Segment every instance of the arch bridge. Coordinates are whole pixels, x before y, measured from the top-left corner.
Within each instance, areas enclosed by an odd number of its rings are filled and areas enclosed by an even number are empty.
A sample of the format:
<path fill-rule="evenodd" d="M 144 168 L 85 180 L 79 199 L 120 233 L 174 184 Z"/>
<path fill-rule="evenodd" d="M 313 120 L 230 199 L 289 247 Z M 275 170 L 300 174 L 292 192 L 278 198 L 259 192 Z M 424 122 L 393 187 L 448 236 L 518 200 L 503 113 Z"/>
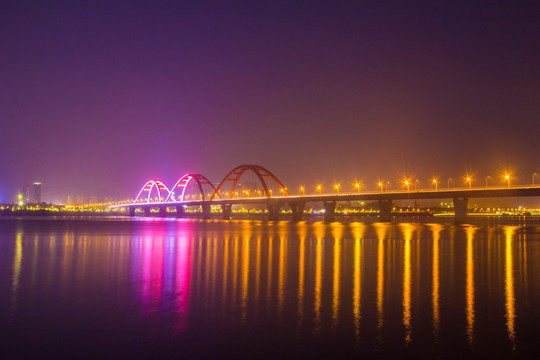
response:
<path fill-rule="evenodd" d="M 188 206 L 199 206 L 202 210 L 202 218 L 207 219 L 211 217 L 211 206 L 220 207 L 223 220 L 232 218 L 232 205 L 262 205 L 266 207 L 266 211 L 269 220 L 278 220 L 281 209 L 286 206 L 290 207 L 293 221 L 303 220 L 305 204 L 309 202 L 316 202 L 323 203 L 325 221 L 335 221 L 336 202 L 365 201 L 376 201 L 379 206 L 380 221 L 391 221 L 394 215 L 392 211 L 392 200 L 453 199 L 456 223 L 467 222 L 468 198 L 511 197 L 540 196 L 540 186 L 517 186 L 507 187 L 434 190 L 375 192 L 341 194 L 291 195 L 286 186 L 272 173 L 260 165 L 240 165 L 231 170 L 216 187 L 207 178 L 200 174 L 186 174 L 179 178 L 173 186 L 169 189 L 163 181 L 154 179 L 147 181 L 140 190 L 132 204 L 114 205 L 110 207 L 124 207 L 128 209 L 131 216 L 135 215 L 137 209 L 142 210 L 146 216 L 150 216 L 153 210 L 162 216 L 167 214 L 167 208 L 176 208 L 176 216 L 181 217 L 185 216 L 184 209 Z M 263 189 L 259 196 L 251 197 L 234 197 L 242 176 L 249 172 L 255 175 Z M 186 199 L 186 190 L 191 183 L 195 185 L 198 198 Z M 270 184 L 279 187 L 279 194 L 273 194 Z M 225 187 L 230 185 L 230 191 L 224 192 Z"/>

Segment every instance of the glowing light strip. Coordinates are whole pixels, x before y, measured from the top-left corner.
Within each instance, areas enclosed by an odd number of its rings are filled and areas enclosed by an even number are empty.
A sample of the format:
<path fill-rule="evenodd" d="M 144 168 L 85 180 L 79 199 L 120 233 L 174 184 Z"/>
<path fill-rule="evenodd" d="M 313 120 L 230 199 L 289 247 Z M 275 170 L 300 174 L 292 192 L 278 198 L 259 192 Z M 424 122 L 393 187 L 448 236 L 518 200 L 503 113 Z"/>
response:
<path fill-rule="evenodd" d="M 168 193 L 167 200 L 171 193 L 171 192 L 163 182 L 159 180 L 149 180 L 141 189 L 135 199 L 134 203 L 135 205 L 138 201 L 143 191 L 148 191 L 147 202 L 148 203 L 150 203 L 151 195 L 153 188 L 156 187 L 158 194 L 159 202 L 163 202 L 163 197 L 161 193 L 162 190 L 166 190 Z"/>
<path fill-rule="evenodd" d="M 178 187 L 178 188 L 182 187 L 183 189 L 181 194 L 180 201 L 183 202 L 184 198 L 185 191 L 187 186 L 193 177 L 189 174 L 185 174 L 179 179 L 171 189 L 171 190 L 168 197 L 166 198 L 165 202 L 168 202 L 171 197 L 173 201 L 174 202 L 178 201 L 175 199 L 173 194 L 175 189 Z M 187 182 L 186 180 L 187 177 Z"/>

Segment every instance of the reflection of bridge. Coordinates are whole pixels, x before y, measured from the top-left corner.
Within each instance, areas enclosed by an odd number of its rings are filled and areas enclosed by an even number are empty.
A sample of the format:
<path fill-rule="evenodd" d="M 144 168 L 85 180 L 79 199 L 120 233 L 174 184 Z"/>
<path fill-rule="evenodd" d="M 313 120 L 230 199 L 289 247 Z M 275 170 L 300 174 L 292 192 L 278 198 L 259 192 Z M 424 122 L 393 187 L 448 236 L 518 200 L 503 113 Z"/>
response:
<path fill-rule="evenodd" d="M 456 222 L 464 222 L 467 217 L 468 198 L 511 197 L 540 196 L 540 186 L 523 186 L 480 188 L 437 190 L 371 192 L 344 194 L 290 195 L 286 187 L 271 172 L 260 166 L 254 165 L 241 165 L 232 170 L 216 188 L 206 177 L 199 174 L 187 174 L 180 178 L 171 189 L 160 180 L 150 180 L 142 187 L 133 203 L 113 206 L 128 208 L 131 216 L 135 215 L 136 209 L 141 209 L 147 217 L 151 215 L 151 209 L 158 209 L 159 215 L 165 215 L 168 208 L 175 208 L 177 217 L 183 217 L 185 208 L 191 206 L 197 206 L 202 208 L 202 219 L 210 218 L 211 206 L 221 207 L 223 220 L 232 218 L 232 205 L 265 205 L 269 220 L 277 220 L 281 209 L 289 207 L 294 221 L 302 220 L 304 213 L 305 204 L 309 202 L 322 202 L 325 210 L 324 215 L 325 221 L 334 221 L 335 215 L 336 202 L 361 201 L 378 201 L 381 221 L 392 221 L 392 200 L 452 199 L 454 206 Z M 263 189 L 253 197 L 238 197 L 239 193 L 236 191 L 240 178 L 248 171 L 255 174 Z M 186 190 L 190 184 L 195 187 L 199 194 L 199 200 L 186 200 Z M 269 179 L 279 187 L 280 194 L 275 196 L 266 180 Z M 225 186 L 231 184 L 231 190 L 223 192 Z"/>

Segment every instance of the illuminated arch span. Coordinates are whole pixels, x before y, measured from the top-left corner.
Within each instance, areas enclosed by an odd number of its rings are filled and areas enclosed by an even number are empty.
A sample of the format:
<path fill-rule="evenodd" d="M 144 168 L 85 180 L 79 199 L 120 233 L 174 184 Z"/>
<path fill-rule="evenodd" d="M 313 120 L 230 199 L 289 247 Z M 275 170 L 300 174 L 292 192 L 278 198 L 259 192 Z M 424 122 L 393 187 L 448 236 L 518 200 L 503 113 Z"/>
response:
<path fill-rule="evenodd" d="M 211 195 L 214 196 L 216 189 L 213 185 L 207 178 L 202 175 L 198 174 L 186 174 L 180 178 L 170 190 L 169 195 L 164 201 L 171 201 L 175 202 L 178 201 L 183 202 L 184 200 L 185 192 L 189 184 L 193 179 L 196 183 L 198 188 L 203 199 L 206 200 L 206 197 L 204 192 L 203 185 L 209 185 L 211 188 Z M 180 191 L 180 196 L 175 198 L 174 194 L 176 190 Z"/>
<path fill-rule="evenodd" d="M 171 192 L 163 182 L 159 180 L 149 180 L 141 189 L 138 194 L 134 202 L 137 203 L 143 193 L 147 192 L 148 194 L 146 197 L 146 203 L 151 203 L 151 194 L 153 189 L 156 188 L 158 195 L 158 202 L 162 202 L 169 197 Z"/>
<path fill-rule="evenodd" d="M 278 185 L 285 195 L 289 195 L 287 188 L 269 171 L 261 166 L 255 165 L 241 165 L 232 170 L 221 182 L 210 199 L 214 199 L 218 195 L 221 199 L 220 191 L 223 186 L 228 182 L 232 181 L 233 183 L 230 193 L 229 198 L 232 198 L 232 196 L 240 178 L 246 171 L 250 170 L 257 176 L 263 187 L 266 197 L 271 197 L 271 194 L 266 183 L 265 178 L 270 178 Z"/>

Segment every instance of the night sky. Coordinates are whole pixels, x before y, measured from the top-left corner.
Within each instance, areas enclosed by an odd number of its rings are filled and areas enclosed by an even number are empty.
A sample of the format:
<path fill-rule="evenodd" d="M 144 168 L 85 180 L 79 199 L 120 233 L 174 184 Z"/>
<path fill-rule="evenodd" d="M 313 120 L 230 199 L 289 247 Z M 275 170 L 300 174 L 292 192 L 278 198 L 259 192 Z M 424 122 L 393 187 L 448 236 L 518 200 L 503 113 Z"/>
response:
<path fill-rule="evenodd" d="M 231 168 L 244 163 L 260 164 L 273 172 L 291 189 L 323 183 L 328 187 L 337 180 L 345 191 L 355 179 L 363 181 L 365 189 L 375 189 L 378 178 L 389 179 L 395 187 L 402 176 L 418 178 L 425 187 L 434 174 L 445 184 L 448 177 L 458 178 L 470 172 L 479 186 L 489 174 L 494 179 L 507 168 L 515 172 L 516 182 L 530 183 L 532 172 L 540 172 L 540 7 L 537 1 L 432 1 L 424 2 L 386 1 L 160 1 L 7 1 L 0 2 L 0 201 L 12 201 L 21 184 L 43 181 L 44 201 L 65 201 L 65 196 L 79 192 L 120 197 L 133 196 L 148 178 L 160 178 L 170 185 L 185 172 L 199 172 L 218 183 Z"/>

